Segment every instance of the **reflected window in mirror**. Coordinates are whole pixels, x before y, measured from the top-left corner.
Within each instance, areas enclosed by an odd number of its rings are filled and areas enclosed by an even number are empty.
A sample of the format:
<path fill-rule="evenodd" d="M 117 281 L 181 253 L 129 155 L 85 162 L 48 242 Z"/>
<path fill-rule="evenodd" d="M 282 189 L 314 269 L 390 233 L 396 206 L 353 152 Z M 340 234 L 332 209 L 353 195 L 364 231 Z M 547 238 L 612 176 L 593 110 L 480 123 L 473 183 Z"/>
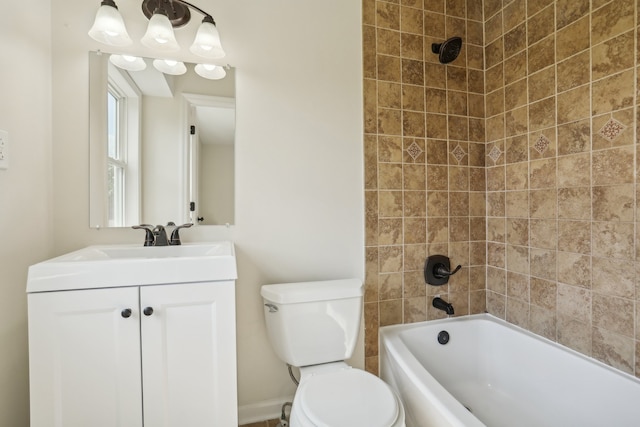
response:
<path fill-rule="evenodd" d="M 106 104 L 106 140 L 100 137 L 96 143 L 100 148 L 106 145 L 104 153 L 106 164 L 104 168 L 97 166 L 106 172 L 105 182 L 106 188 L 106 214 L 108 227 L 123 227 L 129 224 L 138 222 L 140 217 L 139 196 L 140 169 L 138 165 L 140 138 L 140 92 L 135 83 L 130 80 L 127 75 L 109 63 L 105 98 Z"/>
<path fill-rule="evenodd" d="M 121 104 L 122 99 L 110 84 L 107 96 L 107 103 L 108 145 L 107 156 L 108 168 L 107 172 L 109 227 L 119 227 L 124 225 L 124 209 L 125 211 L 124 197 L 125 191 L 124 186 L 126 171 L 126 160 L 123 156 L 124 151 L 121 146 L 124 142 L 120 135 L 122 120 L 118 117 L 122 109 Z"/>

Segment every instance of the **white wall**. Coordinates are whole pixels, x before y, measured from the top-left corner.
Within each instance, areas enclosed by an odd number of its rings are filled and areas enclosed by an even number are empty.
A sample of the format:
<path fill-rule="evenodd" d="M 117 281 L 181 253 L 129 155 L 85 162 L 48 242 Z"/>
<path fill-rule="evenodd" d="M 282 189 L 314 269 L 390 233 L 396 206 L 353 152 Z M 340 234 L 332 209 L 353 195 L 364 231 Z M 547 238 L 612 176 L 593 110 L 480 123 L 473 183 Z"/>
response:
<path fill-rule="evenodd" d="M 50 5 L 48 0 L 24 0 L 13 4 L 0 15 L 0 128 L 9 132 L 10 150 L 9 169 L 0 172 L 0 426 L 28 427 L 28 372 L 27 317 L 25 286 L 28 266 L 51 255 L 52 237 L 50 208 L 51 204 L 51 82 Z"/>
<path fill-rule="evenodd" d="M 198 199 L 200 203 L 198 210 L 198 214 L 204 217 L 205 224 L 218 224 L 233 223 L 234 213 L 234 193 L 235 185 L 229 186 L 229 182 L 233 183 L 235 174 L 234 167 L 234 146 L 229 144 L 210 144 L 201 142 L 198 157 L 200 162 L 199 171 L 199 194 Z"/>
<path fill-rule="evenodd" d="M 142 142 L 141 146 L 142 204 L 141 217 L 144 223 L 165 224 L 169 221 L 179 222 L 186 208 L 181 198 L 183 190 L 181 177 L 183 172 L 183 152 L 182 148 L 183 132 L 181 128 L 182 102 L 181 97 L 167 98 L 143 96 L 142 109 Z M 178 120 L 169 120 L 172 116 Z"/>
<path fill-rule="evenodd" d="M 274 398 L 278 408 L 294 391 L 285 368 L 270 349 L 265 332 L 259 288 L 262 284 L 275 282 L 364 276 L 364 230 L 362 130 L 361 2 L 338 0 L 315 2 L 292 0 L 255 1 L 245 0 L 212 0 L 197 2 L 214 15 L 228 54 L 227 61 L 237 68 L 236 218 L 234 227 L 201 227 L 185 231 L 182 236 L 185 241 L 227 239 L 235 241 L 238 256 L 237 311 L 239 394 L 242 422 L 252 421 L 247 414 Z M 142 242 L 143 234 L 133 230 L 92 230 L 88 229 L 87 50 L 102 47 L 85 37 L 99 3 L 85 0 L 52 0 L 53 69 L 54 209 L 55 253 L 61 253 L 90 244 L 113 242 Z M 120 0 L 119 4 L 134 39 L 142 37 L 144 22 L 134 23 L 134 17 L 140 17 L 139 2 Z M 152 56 L 137 44 L 131 51 Z M 179 41 L 194 29 L 184 28 L 179 35 Z M 362 364 L 362 349 L 360 345 L 358 363 Z M 182 59 L 194 61 L 185 53 Z"/>
<path fill-rule="evenodd" d="M 196 94 L 204 96 L 212 96 L 233 97 L 235 91 L 230 71 L 228 79 L 214 81 L 202 79 L 190 67 L 186 74 L 179 76 L 171 76 L 173 85 L 172 97 L 161 97 L 142 95 L 141 137 L 142 145 L 141 177 L 142 185 L 142 222 L 150 224 L 166 224 L 169 220 L 177 223 L 186 222 L 188 207 L 185 181 L 187 153 L 183 145 L 187 142 L 185 136 L 188 130 L 183 121 L 187 120 L 185 116 L 185 100 L 183 94 Z"/>

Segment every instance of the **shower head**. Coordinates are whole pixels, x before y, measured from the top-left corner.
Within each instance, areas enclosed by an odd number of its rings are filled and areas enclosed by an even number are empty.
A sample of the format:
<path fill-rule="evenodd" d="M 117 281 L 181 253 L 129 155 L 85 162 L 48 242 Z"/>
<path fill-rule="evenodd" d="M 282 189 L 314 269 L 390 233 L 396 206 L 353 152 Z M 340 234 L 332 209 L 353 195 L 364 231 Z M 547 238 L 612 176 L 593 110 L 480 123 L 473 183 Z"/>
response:
<path fill-rule="evenodd" d="M 453 37 L 440 44 L 436 43 L 432 43 L 432 52 L 439 55 L 439 59 L 440 63 L 446 64 L 451 62 L 456 59 L 461 49 L 462 45 L 462 39 L 459 37 Z"/>

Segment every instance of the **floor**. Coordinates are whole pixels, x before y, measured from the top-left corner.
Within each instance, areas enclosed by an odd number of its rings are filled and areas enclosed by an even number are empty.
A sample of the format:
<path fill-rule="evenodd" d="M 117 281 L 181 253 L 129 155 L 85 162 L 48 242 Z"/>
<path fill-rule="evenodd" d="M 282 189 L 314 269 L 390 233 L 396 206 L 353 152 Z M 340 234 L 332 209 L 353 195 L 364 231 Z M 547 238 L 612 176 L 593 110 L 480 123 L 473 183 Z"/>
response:
<path fill-rule="evenodd" d="M 246 424 L 238 427 L 274 427 L 278 426 L 279 420 L 280 419 L 274 419 L 270 420 L 264 421 L 248 424 Z"/>

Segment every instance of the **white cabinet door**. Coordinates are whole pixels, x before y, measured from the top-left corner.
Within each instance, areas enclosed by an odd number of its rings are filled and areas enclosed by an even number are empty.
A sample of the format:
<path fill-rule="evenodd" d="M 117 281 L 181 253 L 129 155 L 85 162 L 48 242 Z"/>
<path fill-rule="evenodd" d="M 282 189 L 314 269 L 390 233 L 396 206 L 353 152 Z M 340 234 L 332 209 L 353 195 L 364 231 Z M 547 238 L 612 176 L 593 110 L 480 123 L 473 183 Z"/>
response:
<path fill-rule="evenodd" d="M 138 293 L 138 288 L 114 288 L 28 294 L 30 363 L 31 427 L 142 427 L 142 406 Z M 122 315 L 124 309 L 130 309 L 132 314 L 128 317 Z"/>
<path fill-rule="evenodd" d="M 141 322 L 145 427 L 237 427 L 236 351 L 235 328 L 235 289 L 233 280 L 226 282 L 202 283 L 140 287 L 140 311 L 150 308 L 154 312 L 142 316 Z"/>

